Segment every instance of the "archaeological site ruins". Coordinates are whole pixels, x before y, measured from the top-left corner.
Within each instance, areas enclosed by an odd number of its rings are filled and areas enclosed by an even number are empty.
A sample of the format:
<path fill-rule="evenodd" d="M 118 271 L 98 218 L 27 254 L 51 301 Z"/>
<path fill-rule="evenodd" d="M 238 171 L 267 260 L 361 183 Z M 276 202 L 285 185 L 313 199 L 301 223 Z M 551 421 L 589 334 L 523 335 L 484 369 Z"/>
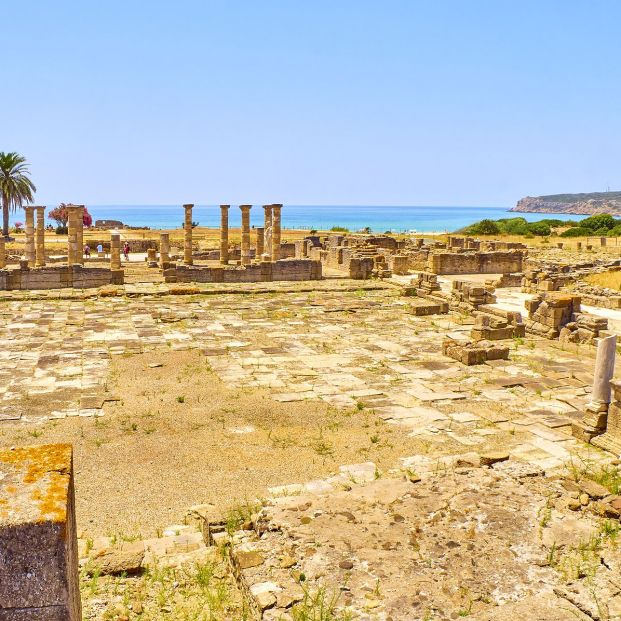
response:
<path fill-rule="evenodd" d="M 621 331 L 621 249 L 604 238 L 585 247 L 578 241 L 509 240 L 506 236 L 384 234 L 287 229 L 284 205 L 219 205 L 219 228 L 200 227 L 192 203 L 178 208 L 182 229 L 138 230 L 109 219 L 84 227 L 84 205 L 67 205 L 67 235 L 46 231 L 44 206 L 26 206 L 24 230 L 12 239 L 0 238 L 0 360 L 0 621 L 138 620 L 429 621 L 467 618 L 476 621 L 606 621 L 621 618 L 621 365 L 615 365 Z"/>

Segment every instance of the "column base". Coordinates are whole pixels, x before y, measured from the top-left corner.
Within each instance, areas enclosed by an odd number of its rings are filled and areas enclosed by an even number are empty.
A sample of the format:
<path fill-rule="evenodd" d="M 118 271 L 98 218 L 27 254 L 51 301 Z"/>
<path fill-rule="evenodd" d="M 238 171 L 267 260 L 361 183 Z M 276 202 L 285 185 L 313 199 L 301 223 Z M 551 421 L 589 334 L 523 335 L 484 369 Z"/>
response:
<path fill-rule="evenodd" d="M 598 429 L 583 422 L 574 421 L 571 426 L 572 436 L 586 443 L 592 443 L 593 439 L 603 434 L 605 430 Z"/>

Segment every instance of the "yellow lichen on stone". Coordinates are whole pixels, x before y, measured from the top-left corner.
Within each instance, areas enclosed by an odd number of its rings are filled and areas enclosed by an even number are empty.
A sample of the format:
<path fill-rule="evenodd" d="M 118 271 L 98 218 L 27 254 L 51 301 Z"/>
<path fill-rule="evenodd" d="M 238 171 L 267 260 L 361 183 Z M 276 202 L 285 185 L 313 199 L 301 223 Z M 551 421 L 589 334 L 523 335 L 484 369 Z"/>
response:
<path fill-rule="evenodd" d="M 66 518 L 67 502 L 69 490 L 72 458 L 72 447 L 68 444 L 57 444 L 13 449 L 0 452 L 0 469 L 4 463 L 14 475 L 12 483 L 0 489 L 0 517 L 6 519 L 11 516 L 19 515 L 21 511 L 37 521 L 65 522 Z M 33 508 L 36 508 L 36 516 L 31 515 Z M 3 508 L 8 504 L 8 509 Z"/>

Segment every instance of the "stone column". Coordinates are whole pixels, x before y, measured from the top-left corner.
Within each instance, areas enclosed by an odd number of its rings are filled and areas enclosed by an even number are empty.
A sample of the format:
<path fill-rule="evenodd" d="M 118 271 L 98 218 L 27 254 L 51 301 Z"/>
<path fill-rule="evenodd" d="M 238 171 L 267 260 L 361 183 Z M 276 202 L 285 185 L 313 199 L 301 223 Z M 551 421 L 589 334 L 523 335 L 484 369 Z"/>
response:
<path fill-rule="evenodd" d="M 184 264 L 189 265 L 193 265 L 192 250 L 192 214 L 193 204 L 184 204 L 183 206 L 185 211 L 184 232 Z"/>
<path fill-rule="evenodd" d="M 77 247 L 77 255 L 75 259 L 75 262 L 81 265 L 84 265 L 84 239 L 83 234 L 84 230 L 83 219 L 85 207 L 84 205 L 76 205 L 76 233 L 77 237 L 76 241 Z"/>
<path fill-rule="evenodd" d="M 595 368 L 593 387 L 590 400 L 588 407 L 594 411 L 602 411 L 606 409 L 611 400 L 611 391 L 610 382 L 613 378 L 615 362 L 616 348 L 616 335 L 610 336 L 598 339 Z"/>
<path fill-rule="evenodd" d="M 264 244 L 265 254 L 268 255 L 268 260 L 272 259 L 271 253 L 272 251 L 272 205 L 263 205 L 264 213 Z"/>
<path fill-rule="evenodd" d="M 67 219 L 68 234 L 67 263 L 70 267 L 76 263 L 77 248 L 76 213 L 77 213 L 75 205 L 66 205 L 68 220 Z"/>
<path fill-rule="evenodd" d="M 598 339 L 593 387 L 590 401 L 586 406 L 582 420 L 572 423 L 572 434 L 576 437 L 587 442 L 605 432 L 607 426 L 609 405 L 611 400 L 611 382 L 614 372 L 616 348 L 616 334 Z"/>
<path fill-rule="evenodd" d="M 36 213 L 37 217 L 36 222 L 36 247 L 35 266 L 40 267 L 45 266 L 45 230 L 44 226 L 45 216 L 45 206 L 36 206 Z"/>
<path fill-rule="evenodd" d="M 241 265 L 243 266 L 250 265 L 251 262 L 250 257 L 250 213 L 251 205 L 240 205 L 241 215 Z"/>
<path fill-rule="evenodd" d="M 26 237 L 25 246 L 25 257 L 28 263 L 28 267 L 35 267 L 35 245 L 34 222 L 34 214 L 35 206 L 28 206 L 24 207 L 25 215 L 25 233 Z"/>
<path fill-rule="evenodd" d="M 280 259 L 281 229 L 281 214 L 282 204 L 272 204 L 272 249 L 271 253 L 272 257 L 272 261 L 276 261 Z"/>
<path fill-rule="evenodd" d="M 170 244 L 169 233 L 160 233 L 160 268 L 165 269 L 166 264 L 170 262 Z"/>
<path fill-rule="evenodd" d="M 229 258 L 229 242 L 228 211 L 231 205 L 220 205 L 221 215 L 220 240 L 220 263 L 224 265 L 228 264 Z"/>
<path fill-rule="evenodd" d="M 256 227 L 256 253 L 255 257 L 258 261 L 264 253 L 264 227 Z"/>
<path fill-rule="evenodd" d="M 110 259 L 110 269 L 114 271 L 122 269 L 121 268 L 120 249 L 121 245 L 120 234 L 111 234 Z"/>
<path fill-rule="evenodd" d="M 0 237 L 0 269 L 4 269 L 6 266 L 6 253 L 5 238 L 1 236 Z"/>

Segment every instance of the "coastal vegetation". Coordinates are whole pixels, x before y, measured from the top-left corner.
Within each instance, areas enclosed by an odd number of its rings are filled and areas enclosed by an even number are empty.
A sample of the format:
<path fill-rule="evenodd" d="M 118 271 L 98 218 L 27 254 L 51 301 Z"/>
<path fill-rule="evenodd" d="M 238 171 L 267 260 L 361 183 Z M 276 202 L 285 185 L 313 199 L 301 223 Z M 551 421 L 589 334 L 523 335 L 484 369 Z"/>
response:
<path fill-rule="evenodd" d="M 15 152 L 0 152 L 0 196 L 2 200 L 2 213 L 3 223 L 2 233 L 4 237 L 9 237 L 9 213 L 22 207 L 24 203 L 31 203 L 33 200 L 33 195 L 36 191 L 36 187 L 29 177 L 29 171 L 26 159 L 22 156 Z"/>
<path fill-rule="evenodd" d="M 601 237 L 607 236 L 612 237 L 621 236 L 621 219 L 617 219 L 608 214 L 598 214 L 579 221 L 555 219 L 551 218 L 529 223 L 522 217 L 497 219 L 499 220 L 483 219 L 456 232 L 468 235 L 506 235 L 523 236 L 527 238 L 532 238 L 536 236 L 547 237 L 551 235 L 558 235 L 565 238 L 596 236 Z"/>
<path fill-rule="evenodd" d="M 585 219 L 578 222 L 574 222 L 570 228 L 561 233 L 561 237 L 608 236 L 616 237 L 621 235 L 621 219 L 616 219 L 612 216 L 608 214 L 598 214 Z"/>
<path fill-rule="evenodd" d="M 546 219 L 535 222 L 527 222 L 525 218 L 521 217 L 514 218 L 505 218 L 496 220 L 488 219 L 484 219 L 462 229 L 457 232 L 469 235 L 515 235 L 528 237 L 541 236 L 547 236 L 551 235 L 554 229 L 565 226 L 570 223 L 557 219 Z"/>

